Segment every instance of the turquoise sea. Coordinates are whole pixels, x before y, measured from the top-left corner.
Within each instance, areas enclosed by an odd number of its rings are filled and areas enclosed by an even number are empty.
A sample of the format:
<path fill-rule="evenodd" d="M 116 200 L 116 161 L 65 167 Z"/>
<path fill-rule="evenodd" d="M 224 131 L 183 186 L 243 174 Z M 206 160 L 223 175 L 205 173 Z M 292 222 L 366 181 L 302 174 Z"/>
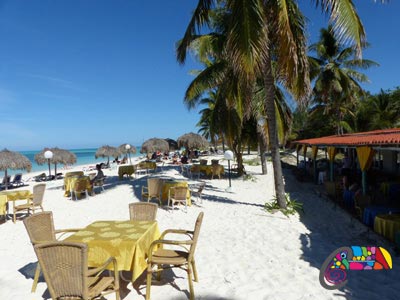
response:
<path fill-rule="evenodd" d="M 95 164 L 103 162 L 106 162 L 107 158 L 101 158 L 95 159 L 95 153 L 97 150 L 97 148 L 88 148 L 84 149 L 67 149 L 75 154 L 77 158 L 77 162 L 72 166 L 91 164 Z M 38 165 L 34 160 L 34 156 L 42 150 L 37 150 L 33 151 L 18 151 L 27 157 L 31 161 L 32 165 L 31 172 L 36 172 L 41 171 L 48 172 L 48 165 L 46 164 L 42 165 Z M 6 172 L 10 175 L 13 175 L 17 173 L 26 173 L 26 170 L 9 170 Z M 143 155 L 144 154 L 140 154 L 140 147 L 136 147 L 136 154 L 131 154 L 131 158 Z M 63 165 L 57 165 L 57 172 L 62 172 Z M 51 170 L 53 174 L 54 171 L 54 165 L 51 165 Z M 0 177 L 4 175 L 4 172 L 0 172 Z M 114 159 L 110 157 L 111 162 Z"/>

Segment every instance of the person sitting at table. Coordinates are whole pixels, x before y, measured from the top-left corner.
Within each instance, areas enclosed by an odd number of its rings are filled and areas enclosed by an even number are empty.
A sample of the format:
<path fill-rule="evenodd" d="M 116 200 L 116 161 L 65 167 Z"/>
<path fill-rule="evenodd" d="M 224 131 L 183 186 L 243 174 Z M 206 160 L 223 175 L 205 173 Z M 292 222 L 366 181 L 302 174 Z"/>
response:
<path fill-rule="evenodd" d="M 181 163 L 184 164 L 188 164 L 188 157 L 185 155 L 181 157 Z"/>
<path fill-rule="evenodd" d="M 97 172 L 96 176 L 91 179 L 90 182 L 92 186 L 93 189 L 93 183 L 97 180 L 99 180 L 105 177 L 101 167 L 101 164 L 97 164 L 96 167 Z"/>

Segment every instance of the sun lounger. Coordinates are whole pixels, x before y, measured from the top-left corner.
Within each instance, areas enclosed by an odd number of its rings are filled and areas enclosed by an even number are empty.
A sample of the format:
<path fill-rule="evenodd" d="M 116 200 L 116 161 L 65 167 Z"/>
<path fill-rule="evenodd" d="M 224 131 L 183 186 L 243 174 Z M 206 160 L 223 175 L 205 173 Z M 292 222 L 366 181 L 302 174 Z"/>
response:
<path fill-rule="evenodd" d="M 22 180 L 22 173 L 17 173 L 19 174 L 15 174 L 13 179 L 10 183 L 11 187 L 18 187 L 23 186 L 25 185 L 23 181 Z"/>
<path fill-rule="evenodd" d="M 46 180 L 47 177 L 45 173 L 42 173 L 38 175 L 33 177 L 33 179 L 37 182 L 47 181 Z"/>

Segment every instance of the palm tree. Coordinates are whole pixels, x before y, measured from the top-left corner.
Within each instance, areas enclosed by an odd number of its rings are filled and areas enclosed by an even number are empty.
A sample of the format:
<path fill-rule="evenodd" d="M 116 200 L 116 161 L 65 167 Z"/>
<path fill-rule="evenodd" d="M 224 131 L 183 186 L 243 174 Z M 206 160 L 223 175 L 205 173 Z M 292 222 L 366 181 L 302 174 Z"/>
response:
<path fill-rule="evenodd" d="M 237 76 L 246 79 L 254 79 L 261 76 L 264 80 L 266 94 L 265 105 L 268 122 L 268 130 L 275 181 L 275 189 L 277 201 L 281 208 L 286 208 L 286 200 L 284 188 L 278 143 L 275 113 L 275 82 L 277 81 L 294 95 L 298 99 L 307 94 L 309 85 L 308 72 L 308 64 L 306 54 L 306 41 L 304 23 L 304 18 L 294 0 L 262 1 L 258 0 L 240 1 L 228 0 L 224 1 L 200 0 L 195 10 L 177 50 L 177 57 L 179 62 L 183 63 L 190 44 L 203 26 L 211 26 L 210 13 L 216 4 L 224 5 L 229 13 L 226 17 L 226 42 L 222 50 L 229 58 L 229 62 Z M 364 43 L 365 35 L 363 27 L 351 0 L 319 0 L 315 3 L 325 12 L 330 14 L 335 30 L 340 30 L 339 41 L 353 41 L 357 49 L 357 53 L 361 53 L 361 48 Z M 272 69 L 272 60 L 277 62 L 278 69 L 275 78 Z"/>
<path fill-rule="evenodd" d="M 323 110 L 324 114 L 333 117 L 337 134 L 344 134 L 344 126 L 349 130 L 350 126 L 345 120 L 345 117 L 348 113 L 354 117 L 353 112 L 360 96 L 363 94 L 363 90 L 359 83 L 369 82 L 368 77 L 355 69 L 366 69 L 372 66 L 379 66 L 376 62 L 355 57 L 355 49 L 350 47 L 345 47 L 339 43 L 331 25 L 326 29 L 321 29 L 319 42 L 310 46 L 310 50 L 316 52 L 316 57 L 310 57 L 310 69 L 311 79 L 315 79 L 314 89 L 313 87 L 314 101 L 319 108 L 313 111 Z"/>

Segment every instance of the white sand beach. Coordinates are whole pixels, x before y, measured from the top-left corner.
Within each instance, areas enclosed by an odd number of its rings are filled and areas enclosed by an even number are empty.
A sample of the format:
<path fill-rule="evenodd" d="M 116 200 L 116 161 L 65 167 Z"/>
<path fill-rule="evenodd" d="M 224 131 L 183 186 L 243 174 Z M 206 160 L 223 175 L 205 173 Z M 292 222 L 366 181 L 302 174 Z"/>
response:
<path fill-rule="evenodd" d="M 386 241 L 324 197 L 318 196 L 312 183 L 298 183 L 289 170 L 284 169 L 286 189 L 292 198 L 304 204 L 304 213 L 288 217 L 279 212 L 272 214 L 263 209 L 264 203 L 273 199 L 273 181 L 272 166 L 268 163 L 268 175 L 261 175 L 261 166 L 245 166 L 252 179 L 232 178 L 232 193 L 225 192 L 228 185 L 227 175 L 222 179 L 206 180 L 206 188 L 203 194 L 203 203 L 195 202 L 188 209 L 186 214 L 183 209 L 172 211 L 160 208 L 157 217 L 160 231 L 170 228 L 192 229 L 199 213 L 204 211 L 204 218 L 195 255 L 199 278 L 194 284 L 196 299 L 217 299 L 221 300 L 264 299 L 272 300 L 289 299 L 377 299 L 394 300 L 400 298 L 400 258 L 395 256 L 392 243 Z M 104 191 L 88 198 L 73 202 L 63 195 L 62 180 L 49 182 L 44 198 L 44 209 L 53 212 L 56 229 L 84 227 L 96 220 L 129 220 L 128 204 L 140 201 L 141 186 L 145 185 L 147 176 L 143 175 L 136 179 L 118 180 L 117 169 L 104 171 L 108 177 Z M 22 221 L 13 222 L 9 220 L 0 225 L 0 255 L 2 262 L 0 270 L 0 299 L 35 300 L 49 298 L 46 283 L 41 278 L 36 293 L 30 293 L 37 259 Z M 349 283 L 340 290 L 326 290 L 319 283 L 319 269 L 327 256 L 338 247 L 353 245 L 365 246 L 374 245 L 385 247 L 392 254 L 393 270 L 348 272 Z M 161 282 L 153 281 L 152 290 L 152 299 L 188 299 L 189 291 L 186 272 L 178 269 L 164 272 Z M 134 284 L 121 280 L 121 299 L 144 299 L 146 284 L 144 273 Z M 163 176 L 178 178 L 182 176 L 172 165 L 164 167 Z M 114 299 L 115 295 L 110 293 L 105 299 Z M 32 189 L 34 182 L 30 182 L 25 188 Z M 74 168 L 81 170 L 82 166 Z"/>

